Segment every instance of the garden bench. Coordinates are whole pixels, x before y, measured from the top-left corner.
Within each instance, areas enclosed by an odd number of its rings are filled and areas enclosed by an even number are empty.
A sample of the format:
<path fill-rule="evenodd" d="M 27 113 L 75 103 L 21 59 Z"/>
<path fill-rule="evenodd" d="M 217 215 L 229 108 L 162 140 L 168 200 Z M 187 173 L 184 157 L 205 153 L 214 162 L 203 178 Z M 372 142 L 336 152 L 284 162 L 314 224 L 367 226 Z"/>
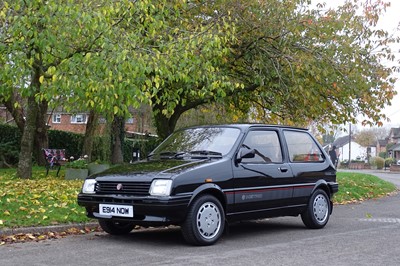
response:
<path fill-rule="evenodd" d="M 50 149 L 43 149 L 44 157 L 45 155 L 46 167 L 46 176 L 47 176 L 50 169 L 56 168 L 57 172 L 56 176 L 58 176 L 60 170 L 62 165 L 64 165 L 67 161 L 65 157 L 65 149 L 52 149 L 48 148 Z"/>

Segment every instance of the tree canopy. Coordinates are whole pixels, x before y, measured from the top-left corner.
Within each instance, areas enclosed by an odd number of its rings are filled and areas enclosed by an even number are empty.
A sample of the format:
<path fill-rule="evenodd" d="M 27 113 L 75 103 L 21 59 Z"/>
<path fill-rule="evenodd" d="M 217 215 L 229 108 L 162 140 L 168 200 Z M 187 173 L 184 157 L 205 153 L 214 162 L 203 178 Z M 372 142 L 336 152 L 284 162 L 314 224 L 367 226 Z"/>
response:
<path fill-rule="evenodd" d="M 244 120 L 303 125 L 313 122 L 339 124 L 355 120 L 360 114 L 367 118 L 363 123 L 380 124 L 385 117 L 380 111 L 395 95 L 393 74 L 399 67 L 387 67 L 383 62 L 396 60 L 389 44 L 400 41 L 384 31 L 373 27 L 389 5 L 382 1 L 347 1 L 336 9 L 327 8 L 323 3 L 313 7 L 307 0 L 250 0 L 224 1 L 147 0 L 137 1 L 125 0 L 107 1 L 55 0 L 41 1 L 5 0 L 0 3 L 0 94 L 0 102 L 6 105 L 24 133 L 21 151 L 23 158 L 30 158 L 34 136 L 46 131 L 45 122 L 48 105 L 63 104 L 67 110 L 81 109 L 94 110 L 108 116 L 125 116 L 130 106 L 137 107 L 144 103 L 152 107 L 155 125 L 160 136 L 165 137 L 173 131 L 180 116 L 187 111 L 203 105 L 217 103 Z M 31 166 L 27 160 L 21 163 L 21 169 Z"/>

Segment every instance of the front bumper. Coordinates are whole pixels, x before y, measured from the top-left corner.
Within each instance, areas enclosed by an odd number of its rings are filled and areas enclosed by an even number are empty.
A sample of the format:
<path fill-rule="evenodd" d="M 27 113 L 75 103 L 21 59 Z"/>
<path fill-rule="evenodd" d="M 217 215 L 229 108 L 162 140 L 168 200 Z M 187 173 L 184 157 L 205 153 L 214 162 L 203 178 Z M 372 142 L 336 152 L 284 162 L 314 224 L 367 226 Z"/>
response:
<path fill-rule="evenodd" d="M 138 225 L 145 226 L 156 226 L 163 225 L 180 224 L 185 219 L 188 207 L 191 197 L 191 195 L 167 197 L 154 197 L 148 196 L 142 197 L 138 196 L 116 195 L 108 195 L 86 194 L 80 193 L 78 196 L 78 205 L 82 206 L 86 208 L 87 216 L 91 218 L 102 219 L 109 219 L 127 221 L 131 221 Z M 110 216 L 104 216 L 99 213 L 99 204 L 114 204 L 132 206 L 134 214 L 133 218 Z"/>

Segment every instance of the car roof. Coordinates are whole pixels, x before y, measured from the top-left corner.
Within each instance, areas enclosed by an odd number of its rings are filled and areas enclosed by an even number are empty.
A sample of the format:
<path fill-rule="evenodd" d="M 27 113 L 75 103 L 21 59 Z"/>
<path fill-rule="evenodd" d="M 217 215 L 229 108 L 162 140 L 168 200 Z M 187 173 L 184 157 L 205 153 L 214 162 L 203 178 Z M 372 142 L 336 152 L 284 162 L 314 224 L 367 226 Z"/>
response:
<path fill-rule="evenodd" d="M 234 127 L 239 128 L 243 130 L 246 130 L 250 128 L 257 127 L 276 128 L 295 129 L 304 131 L 308 131 L 308 129 L 304 128 L 291 126 L 285 125 L 266 124 L 256 123 L 231 123 L 229 124 L 214 124 L 206 125 L 192 126 L 188 128 L 192 128 L 211 127 Z"/>

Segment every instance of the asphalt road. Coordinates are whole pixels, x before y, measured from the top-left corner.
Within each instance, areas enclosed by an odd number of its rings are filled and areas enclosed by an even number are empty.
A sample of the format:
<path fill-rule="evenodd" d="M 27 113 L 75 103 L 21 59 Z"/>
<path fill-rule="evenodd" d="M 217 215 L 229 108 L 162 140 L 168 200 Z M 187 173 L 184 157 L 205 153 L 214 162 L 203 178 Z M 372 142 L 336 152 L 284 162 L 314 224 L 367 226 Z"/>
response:
<path fill-rule="evenodd" d="M 216 245 L 207 247 L 194 247 L 186 245 L 178 228 L 153 229 L 136 231 L 127 236 L 117 237 L 101 233 L 72 236 L 61 239 L 0 246 L 0 265 L 337 265 L 400 265 L 400 194 L 376 200 L 370 200 L 362 203 L 336 206 L 327 226 L 320 230 L 311 230 L 304 227 L 299 217 L 288 217 L 247 222 L 232 225 L 229 232 Z M 375 174 L 400 186 L 400 174 L 380 173 Z"/>

